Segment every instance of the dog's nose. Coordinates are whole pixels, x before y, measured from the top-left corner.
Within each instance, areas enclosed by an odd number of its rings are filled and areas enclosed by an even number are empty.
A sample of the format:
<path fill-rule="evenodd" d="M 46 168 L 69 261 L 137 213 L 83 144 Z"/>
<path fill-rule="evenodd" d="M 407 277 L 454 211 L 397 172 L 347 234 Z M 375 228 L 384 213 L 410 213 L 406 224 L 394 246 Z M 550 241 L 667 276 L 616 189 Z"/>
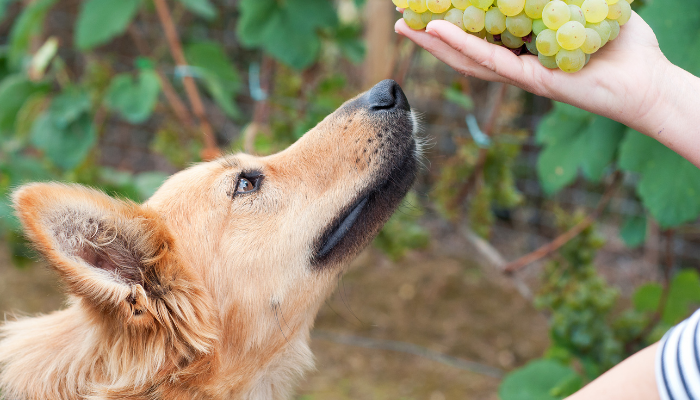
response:
<path fill-rule="evenodd" d="M 387 79 L 378 83 L 370 90 L 368 98 L 370 110 L 374 111 L 383 110 L 402 109 L 400 110 L 410 111 L 410 106 L 407 99 L 399 85 L 393 80 Z"/>

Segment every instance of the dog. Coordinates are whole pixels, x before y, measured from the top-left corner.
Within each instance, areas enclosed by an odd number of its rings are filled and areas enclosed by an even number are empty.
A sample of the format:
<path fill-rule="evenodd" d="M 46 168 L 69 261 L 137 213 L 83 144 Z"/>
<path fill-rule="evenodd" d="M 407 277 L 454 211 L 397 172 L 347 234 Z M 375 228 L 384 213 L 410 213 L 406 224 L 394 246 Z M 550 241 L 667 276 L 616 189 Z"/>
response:
<path fill-rule="evenodd" d="M 418 123 L 400 86 L 387 79 L 343 105 L 285 151 L 265 157 L 237 154 L 194 166 L 173 175 L 143 205 L 113 198 L 96 190 L 76 185 L 53 183 L 30 183 L 13 192 L 12 201 L 28 238 L 60 278 L 69 296 L 68 308 L 47 315 L 6 322 L 0 330 L 0 391 L 6 400 L 86 399 L 103 400 L 289 399 L 298 380 L 314 365 L 308 341 L 317 311 L 331 293 L 347 264 L 372 240 L 410 189 L 416 174 L 420 142 L 414 138 Z"/>

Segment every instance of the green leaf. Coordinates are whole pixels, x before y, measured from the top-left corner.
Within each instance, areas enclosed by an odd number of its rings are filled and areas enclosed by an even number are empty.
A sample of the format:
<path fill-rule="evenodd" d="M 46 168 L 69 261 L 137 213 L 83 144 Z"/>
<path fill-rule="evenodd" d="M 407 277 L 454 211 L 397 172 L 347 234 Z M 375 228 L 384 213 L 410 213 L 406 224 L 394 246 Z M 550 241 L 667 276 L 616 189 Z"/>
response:
<path fill-rule="evenodd" d="M 14 130 L 17 115 L 23 105 L 33 94 L 46 92 L 46 85 L 33 83 L 23 75 L 19 74 L 15 74 L 7 77 L 0 82 L 0 136 L 5 132 Z"/>
<path fill-rule="evenodd" d="M 277 59 L 297 69 L 301 69 L 313 63 L 318 57 L 320 46 L 320 39 L 317 32 L 320 28 L 337 26 L 337 17 L 332 2 L 325 0 L 288 0 L 284 2 L 278 2 L 274 0 L 241 0 L 239 8 L 241 14 L 237 29 L 242 44 L 248 47 L 260 47 Z"/>
<path fill-rule="evenodd" d="M 65 170 L 69 170 L 74 168 L 84 161 L 96 140 L 96 133 L 90 115 L 85 113 L 65 127 L 61 127 L 55 120 L 52 112 L 46 112 L 37 119 L 33 125 L 30 138 L 33 145 L 42 151 L 52 163 Z"/>
<path fill-rule="evenodd" d="M 561 103 L 556 103 L 554 111 L 546 117 L 538 128 L 536 136 L 537 140 L 543 147 L 538 159 L 537 168 L 539 177 L 544 190 L 547 194 L 554 194 L 575 180 L 580 169 L 586 178 L 595 182 L 601 179 L 605 170 L 612 162 L 626 130 L 625 126 L 612 120 L 589 113 Z"/>
<path fill-rule="evenodd" d="M 83 2 L 78 17 L 75 33 L 75 43 L 78 48 L 82 50 L 87 50 L 106 43 L 115 37 L 124 33 L 136 14 L 141 3 L 141 0 L 88 0 Z"/>
<path fill-rule="evenodd" d="M 558 400 L 564 398 L 573 387 L 580 388 L 582 383 L 579 376 L 574 370 L 555 361 L 549 360 L 536 360 L 529 363 L 525 366 L 512 372 L 506 376 L 500 385 L 498 393 L 501 400 Z"/>
<path fill-rule="evenodd" d="M 638 287 L 634 294 L 632 299 L 635 310 L 643 312 L 654 312 L 658 309 L 661 298 L 662 297 L 663 289 L 658 283 L 650 283 Z"/>
<path fill-rule="evenodd" d="M 697 271 L 693 270 L 683 270 L 676 275 L 672 280 L 662 318 L 662 321 L 671 325 L 676 324 L 688 317 L 691 312 L 696 309 L 698 304 L 700 304 L 700 277 Z"/>
<path fill-rule="evenodd" d="M 135 185 L 138 191 L 141 198 L 145 200 L 151 197 L 169 176 L 168 174 L 158 171 L 152 171 L 148 172 L 144 172 L 139 174 L 135 177 Z"/>
<path fill-rule="evenodd" d="M 641 9 L 640 16 L 650 25 L 657 37 L 660 47 L 664 54 L 671 62 L 695 75 L 700 77 L 700 6 L 696 0 L 665 0 L 661 1 L 647 1 L 645 6 Z"/>
<path fill-rule="evenodd" d="M 241 84 L 239 75 L 235 68 L 226 55 L 221 45 L 215 42 L 196 42 L 185 47 L 185 53 L 189 64 L 198 68 L 204 83 L 206 90 L 228 116 L 237 120 L 242 117 L 242 113 L 235 103 L 235 96 L 240 88 Z"/>
<path fill-rule="evenodd" d="M 653 139 L 633 131 L 629 131 L 622 143 L 620 150 L 620 167 L 628 171 L 640 173 L 641 178 L 636 188 L 637 193 L 651 214 L 663 228 L 673 227 L 689 221 L 695 220 L 700 214 L 700 170 L 682 157 Z"/>
<path fill-rule="evenodd" d="M 217 16 L 217 10 L 209 0 L 179 0 L 187 9 L 201 17 L 210 20 Z"/>
<path fill-rule="evenodd" d="M 474 103 L 472 98 L 468 95 L 457 89 L 452 87 L 449 87 L 443 91 L 443 95 L 447 101 L 454 103 L 468 111 L 473 111 L 474 107 Z"/>
<path fill-rule="evenodd" d="M 126 120 L 134 124 L 138 124 L 144 122 L 149 118 L 156 106 L 161 87 L 159 78 L 157 73 L 150 69 L 139 70 L 138 79 L 135 81 L 130 74 L 119 74 L 112 80 L 106 94 L 105 101 L 108 107 L 119 112 Z"/>
<path fill-rule="evenodd" d="M 22 58 L 28 51 L 32 36 L 41 32 L 43 25 L 43 21 L 50 8 L 55 4 L 57 0 L 39 0 L 32 3 L 24 9 L 16 21 L 12 26 L 9 39 L 9 63 L 15 69 L 19 69 Z"/>
<path fill-rule="evenodd" d="M 89 111 L 91 107 L 91 100 L 89 95 L 86 91 L 75 87 L 68 89 L 53 99 L 49 108 L 53 122 L 59 129 L 64 129 L 74 122 L 84 113 Z"/>
<path fill-rule="evenodd" d="M 353 63 L 358 64 L 364 60 L 366 51 L 365 43 L 362 37 L 362 27 L 359 25 L 340 25 L 333 33 L 333 38 L 344 56 Z"/>
<path fill-rule="evenodd" d="M 620 236 L 628 247 L 633 248 L 640 246 L 646 239 L 646 231 L 647 221 L 646 216 L 640 216 L 630 217 L 626 219 L 624 224 L 621 229 Z"/>

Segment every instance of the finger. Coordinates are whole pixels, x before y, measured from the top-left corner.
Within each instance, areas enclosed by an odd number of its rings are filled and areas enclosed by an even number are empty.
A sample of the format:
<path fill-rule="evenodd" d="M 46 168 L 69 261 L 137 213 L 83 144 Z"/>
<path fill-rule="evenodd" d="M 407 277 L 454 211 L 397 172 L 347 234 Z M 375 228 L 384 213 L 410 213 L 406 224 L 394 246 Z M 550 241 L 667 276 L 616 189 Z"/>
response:
<path fill-rule="evenodd" d="M 512 83 L 490 70 L 478 64 L 473 60 L 458 52 L 436 37 L 425 32 L 414 30 L 407 26 L 404 20 L 399 20 L 395 25 L 396 32 L 405 36 L 453 68 L 460 73 L 467 76 L 473 76 L 480 79 L 492 81 Z M 471 36 L 467 34 L 460 30 L 464 35 Z"/>
<path fill-rule="evenodd" d="M 536 57 L 527 55 L 517 56 L 507 48 L 492 44 L 475 36 L 467 34 L 454 25 L 446 21 L 435 20 L 429 23 L 426 31 L 442 41 L 452 48 L 486 69 L 501 77 L 501 81 L 505 80 L 513 84 L 536 94 L 546 94 L 547 83 L 554 72 L 542 66 Z"/>

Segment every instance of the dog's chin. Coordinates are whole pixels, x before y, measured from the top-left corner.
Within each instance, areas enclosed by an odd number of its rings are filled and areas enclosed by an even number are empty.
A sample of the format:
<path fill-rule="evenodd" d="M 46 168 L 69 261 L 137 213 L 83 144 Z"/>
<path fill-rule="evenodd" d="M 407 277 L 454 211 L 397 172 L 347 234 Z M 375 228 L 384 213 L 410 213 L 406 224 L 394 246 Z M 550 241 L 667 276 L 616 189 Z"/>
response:
<path fill-rule="evenodd" d="M 325 230 L 316 243 L 311 267 L 316 270 L 323 270 L 340 266 L 354 257 L 365 247 L 369 244 L 393 213 L 412 185 L 416 175 L 417 165 L 415 150 L 415 143 L 400 161 L 386 166 L 377 176 L 381 177 L 368 187 L 366 191 L 360 193 L 339 215 Z"/>

